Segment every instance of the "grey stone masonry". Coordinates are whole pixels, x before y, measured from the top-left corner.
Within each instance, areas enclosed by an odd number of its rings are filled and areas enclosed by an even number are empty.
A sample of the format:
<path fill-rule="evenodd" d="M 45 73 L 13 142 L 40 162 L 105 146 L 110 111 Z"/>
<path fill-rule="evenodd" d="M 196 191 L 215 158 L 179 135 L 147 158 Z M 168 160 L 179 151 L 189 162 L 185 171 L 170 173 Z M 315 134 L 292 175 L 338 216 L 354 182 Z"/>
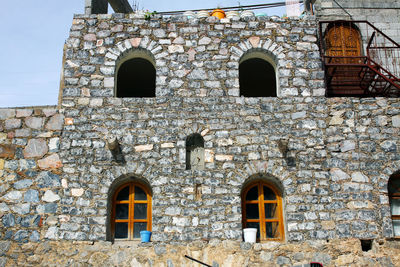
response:
<path fill-rule="evenodd" d="M 164 17 L 147 21 L 143 16 L 135 14 L 90 15 L 76 15 L 67 42 L 67 49 L 65 55 L 63 101 L 77 98 L 80 106 L 101 106 L 102 99 L 114 96 L 115 67 L 118 60 L 136 49 L 145 49 L 154 57 L 156 68 L 156 96 L 200 97 L 209 96 L 239 96 L 239 60 L 243 54 L 253 51 L 264 51 L 275 63 L 278 80 L 278 96 L 324 96 L 325 91 L 316 35 L 317 30 L 314 18 L 284 20 L 276 17 L 254 18 L 243 20 L 218 19 L 214 17 L 200 20 L 181 17 Z"/>
<path fill-rule="evenodd" d="M 111 15 L 76 15 L 66 44 L 62 101 L 59 109 L 0 109 L 0 239 L 21 242 L 53 240 L 104 240 L 109 238 L 111 194 L 114 185 L 132 178 L 147 181 L 152 191 L 152 241 L 173 244 L 202 240 L 242 240 L 241 192 L 246 182 L 256 178 L 274 179 L 282 187 L 285 242 L 350 238 L 369 239 L 394 237 L 387 194 L 387 182 L 391 174 L 400 169 L 399 146 L 400 112 L 398 99 L 372 98 L 326 98 L 323 70 L 317 43 L 316 18 L 284 19 L 274 17 L 235 19 L 189 19 L 181 17 L 155 17 L 149 20 L 138 14 L 115 14 Z M 114 96 L 115 68 L 119 59 L 138 48 L 145 49 L 155 59 L 156 75 L 156 96 L 152 98 L 118 98 Z M 278 97 L 240 97 L 239 62 L 242 55 L 255 51 L 264 53 L 276 64 Z M 186 170 L 186 136 L 199 133 L 204 139 L 204 170 Z M 106 143 L 111 137 L 118 140 L 124 160 L 116 161 Z M 286 264 L 290 258 L 278 257 L 279 263 Z M 242 243 L 243 249 L 251 249 L 249 243 Z M 282 143 L 287 143 L 287 149 L 282 150 Z"/>

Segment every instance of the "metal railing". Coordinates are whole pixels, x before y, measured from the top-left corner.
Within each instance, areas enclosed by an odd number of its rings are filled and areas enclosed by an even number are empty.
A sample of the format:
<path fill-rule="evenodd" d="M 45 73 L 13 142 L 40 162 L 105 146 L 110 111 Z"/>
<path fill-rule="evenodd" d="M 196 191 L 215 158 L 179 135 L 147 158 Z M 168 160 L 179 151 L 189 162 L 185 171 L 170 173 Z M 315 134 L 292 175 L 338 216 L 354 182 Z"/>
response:
<path fill-rule="evenodd" d="M 366 93 L 377 95 L 382 94 L 388 96 L 400 96 L 400 45 L 373 25 L 367 21 L 320 21 L 320 46 L 321 56 L 325 64 L 327 85 L 329 88 L 331 80 L 339 83 L 353 78 L 354 81 L 359 83 L 359 89 L 364 89 Z M 359 73 L 358 77 L 350 77 L 350 75 L 355 75 L 358 66 Z M 347 83 L 343 83 L 345 87 Z"/>

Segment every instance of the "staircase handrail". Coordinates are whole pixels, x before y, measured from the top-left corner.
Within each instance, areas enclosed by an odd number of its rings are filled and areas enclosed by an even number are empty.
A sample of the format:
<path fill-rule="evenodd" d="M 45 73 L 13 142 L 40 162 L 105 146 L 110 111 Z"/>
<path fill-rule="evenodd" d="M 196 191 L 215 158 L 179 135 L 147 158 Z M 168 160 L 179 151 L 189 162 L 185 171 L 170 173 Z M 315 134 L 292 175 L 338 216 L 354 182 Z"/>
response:
<path fill-rule="evenodd" d="M 393 79 L 397 80 L 399 79 L 395 76 L 389 71 L 367 56 L 326 56 L 324 57 L 328 59 L 330 58 L 334 58 L 351 59 L 358 58 L 364 61 L 364 63 L 325 63 L 326 65 L 331 66 L 345 66 L 343 65 L 350 66 L 367 66 L 371 69 L 376 73 L 383 77 L 384 79 L 393 84 L 398 88 L 400 89 L 400 86 L 390 81 Z M 384 75 L 373 68 L 373 65 L 378 66 L 380 70 L 386 73 L 386 75 L 390 77 L 391 79 L 388 78 Z M 374 64 L 372 64 L 368 63 L 370 62 Z"/>

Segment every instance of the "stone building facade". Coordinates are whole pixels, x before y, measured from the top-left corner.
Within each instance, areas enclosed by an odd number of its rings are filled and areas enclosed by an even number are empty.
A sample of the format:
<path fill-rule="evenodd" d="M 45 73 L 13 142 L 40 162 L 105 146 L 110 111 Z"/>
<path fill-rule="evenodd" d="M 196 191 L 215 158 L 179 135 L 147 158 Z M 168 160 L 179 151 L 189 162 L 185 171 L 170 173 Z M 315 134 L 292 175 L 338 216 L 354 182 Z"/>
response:
<path fill-rule="evenodd" d="M 319 50 L 317 18 L 313 16 L 285 19 L 274 17 L 235 19 L 188 19 L 181 16 L 144 18 L 143 14 L 113 14 L 109 15 L 75 15 L 64 51 L 63 83 L 59 106 L 0 109 L 0 213 L 1 219 L 0 266 L 56 266 L 196 266 L 183 255 L 191 256 L 214 266 L 289 266 L 305 264 L 316 261 L 328 266 L 400 266 L 400 246 L 394 232 L 387 188 L 389 180 L 400 168 L 399 156 L 400 102 L 397 98 L 326 98 L 324 72 Z M 277 189 L 282 200 L 281 240 L 262 241 L 253 245 L 242 241 L 243 192 L 253 181 L 260 181 Z M 115 240 L 113 208 L 118 187 L 129 182 L 144 184 L 151 194 L 152 243 Z M 118 72 L 125 61 L 137 57 L 148 60 L 155 68 L 155 92 L 153 97 L 118 97 Z M 262 57 L 274 68 L 276 97 L 244 97 L 239 80 L 240 62 L 245 58 Z M 188 138 L 194 134 L 202 138 L 203 164 L 188 169 Z M 372 249 L 362 250 L 362 244 L 372 243 Z M 118 150 L 112 149 L 111 140 L 117 144 Z"/>

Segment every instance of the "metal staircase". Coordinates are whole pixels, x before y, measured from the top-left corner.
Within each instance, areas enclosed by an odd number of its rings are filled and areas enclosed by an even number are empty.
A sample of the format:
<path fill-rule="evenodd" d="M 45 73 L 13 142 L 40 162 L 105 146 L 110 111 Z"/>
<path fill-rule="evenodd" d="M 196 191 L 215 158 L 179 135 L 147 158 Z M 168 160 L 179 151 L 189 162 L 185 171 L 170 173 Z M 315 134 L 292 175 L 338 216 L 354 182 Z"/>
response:
<path fill-rule="evenodd" d="M 320 21 L 321 51 L 325 69 L 327 89 L 327 96 L 337 97 L 342 96 L 367 97 L 375 97 L 379 96 L 390 97 L 400 97 L 400 45 L 387 36 L 367 21 L 333 21 L 335 22 Z M 368 43 L 363 50 L 361 35 L 354 34 L 361 32 L 363 36 L 368 38 Z"/>

